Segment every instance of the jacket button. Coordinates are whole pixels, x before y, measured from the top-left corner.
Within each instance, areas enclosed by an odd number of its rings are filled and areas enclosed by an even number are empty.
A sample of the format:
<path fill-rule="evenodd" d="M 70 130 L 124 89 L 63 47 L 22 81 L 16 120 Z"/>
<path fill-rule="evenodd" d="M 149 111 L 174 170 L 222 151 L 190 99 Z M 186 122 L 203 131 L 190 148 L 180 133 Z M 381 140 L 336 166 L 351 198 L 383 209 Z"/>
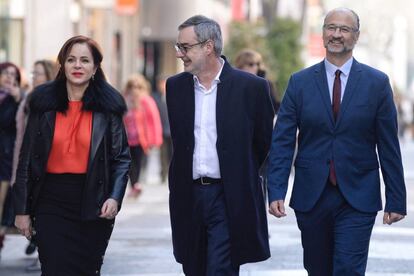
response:
<path fill-rule="evenodd" d="M 36 176 L 35 181 L 39 181 L 40 179 L 41 178 L 37 177 Z"/>
<path fill-rule="evenodd" d="M 41 136 L 41 132 L 39 130 L 37 133 L 37 136 Z"/>
<path fill-rule="evenodd" d="M 104 182 L 101 180 L 99 180 L 98 183 L 101 184 Z"/>
<path fill-rule="evenodd" d="M 35 155 L 34 156 L 35 159 L 39 159 L 39 155 L 37 154 Z"/>

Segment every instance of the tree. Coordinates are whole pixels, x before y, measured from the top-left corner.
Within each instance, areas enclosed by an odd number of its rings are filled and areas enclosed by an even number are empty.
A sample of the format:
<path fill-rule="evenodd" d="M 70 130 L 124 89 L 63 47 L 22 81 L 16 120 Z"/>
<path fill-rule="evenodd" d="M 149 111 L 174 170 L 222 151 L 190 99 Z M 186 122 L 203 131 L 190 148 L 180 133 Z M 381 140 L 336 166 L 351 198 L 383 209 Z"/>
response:
<path fill-rule="evenodd" d="M 277 76 L 276 85 L 278 91 L 282 92 L 286 89 L 289 78 L 292 73 L 301 69 L 304 65 L 301 58 L 301 53 L 302 47 L 300 43 L 301 29 L 299 23 L 289 18 L 277 18 L 269 31 L 267 37 L 267 44 L 275 63 L 271 66 Z"/>
<path fill-rule="evenodd" d="M 302 68 L 300 39 L 301 33 L 300 23 L 288 18 L 276 18 L 269 28 L 264 21 L 259 21 L 254 23 L 250 22 L 234 22 L 229 25 L 229 40 L 225 48 L 225 52 L 231 63 L 239 51 L 244 48 L 250 48 L 257 51 L 262 55 L 268 70 L 267 76 L 272 82 L 276 82 L 276 86 L 279 98 L 282 96 L 287 85 L 290 74 Z"/>

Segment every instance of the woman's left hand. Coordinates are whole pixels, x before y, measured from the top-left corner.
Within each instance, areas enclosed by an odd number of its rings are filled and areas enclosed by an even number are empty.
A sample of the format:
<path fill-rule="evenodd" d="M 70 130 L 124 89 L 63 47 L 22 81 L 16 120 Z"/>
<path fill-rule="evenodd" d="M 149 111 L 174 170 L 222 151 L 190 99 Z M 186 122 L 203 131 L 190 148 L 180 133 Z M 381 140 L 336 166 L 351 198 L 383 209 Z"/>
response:
<path fill-rule="evenodd" d="M 104 203 L 101 209 L 101 213 L 100 217 L 103 218 L 110 219 L 114 219 L 118 212 L 118 203 L 115 199 L 109 198 Z"/>

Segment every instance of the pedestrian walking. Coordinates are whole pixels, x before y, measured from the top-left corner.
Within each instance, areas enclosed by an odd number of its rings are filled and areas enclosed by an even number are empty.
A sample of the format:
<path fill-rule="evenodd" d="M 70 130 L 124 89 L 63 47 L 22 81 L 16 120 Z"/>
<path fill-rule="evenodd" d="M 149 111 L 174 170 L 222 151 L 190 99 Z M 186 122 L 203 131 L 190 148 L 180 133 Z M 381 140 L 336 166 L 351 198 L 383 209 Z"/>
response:
<path fill-rule="evenodd" d="M 42 271 L 42 275 L 99 275 L 106 248 L 113 229 L 115 218 L 121 206 L 127 182 L 130 159 L 126 136 L 122 120 L 122 116 L 126 110 L 126 105 L 121 95 L 107 83 L 101 67 L 102 55 L 97 43 L 88 37 L 76 36 L 66 41 L 58 55 L 59 71 L 55 80 L 37 87 L 31 96 L 29 117 L 22 145 L 13 193 L 16 216 L 15 224 L 21 233 L 29 240 L 34 236 L 37 242 Z"/>
<path fill-rule="evenodd" d="M 384 224 L 391 224 L 403 219 L 406 214 L 406 192 L 397 129 L 397 114 L 388 77 L 380 71 L 359 62 L 353 57 L 353 49 L 358 40 L 360 33 L 359 17 L 355 12 L 346 8 L 338 8 L 331 11 L 326 15 L 323 26 L 323 42 L 326 49 L 326 56 L 323 61 L 292 75 L 282 102 L 273 134 L 269 163 L 268 185 L 270 213 L 279 218 L 286 215 L 284 201 L 287 190 L 290 171 L 297 141 L 297 155 L 294 162 L 295 168 L 295 177 L 290 204 L 295 211 L 298 226 L 301 232 L 304 255 L 304 266 L 310 276 L 333 276 L 365 275 L 370 237 L 377 213 L 382 208 L 378 157 L 385 186 L 385 196 L 386 200 L 383 220 Z"/>
<path fill-rule="evenodd" d="M 169 166 L 172 156 L 172 145 L 170 128 L 166 100 L 166 84 L 167 76 L 158 76 L 156 81 L 157 85 L 157 90 L 153 93 L 153 97 L 157 105 L 159 111 L 162 128 L 162 144 L 160 148 L 160 161 L 161 167 L 160 174 L 162 183 L 166 183 L 168 174 Z"/>
<path fill-rule="evenodd" d="M 21 77 L 19 68 L 14 64 L 10 62 L 0 63 L 0 254 L 3 247 L 3 243 L 5 238 L 6 229 L 9 225 L 8 216 L 10 209 L 10 200 L 6 201 L 9 190 L 12 171 L 13 153 L 14 144 L 16 136 L 16 123 L 15 118 L 21 97 L 20 85 L 21 83 Z"/>
<path fill-rule="evenodd" d="M 131 155 L 130 181 L 131 187 L 129 195 L 131 197 L 138 197 L 142 191 L 142 186 L 139 181 L 142 167 L 142 160 L 144 156 L 148 154 L 151 148 L 161 146 L 162 142 L 162 130 L 159 112 L 156 104 L 154 100 L 150 95 L 151 93 L 150 84 L 142 74 L 133 74 L 128 80 L 124 90 L 124 94 L 128 107 L 128 111 L 124 117 L 128 140 L 128 143 L 130 147 Z"/>
<path fill-rule="evenodd" d="M 245 263 L 263 261 L 270 257 L 264 198 L 258 173 L 259 169 L 267 154 L 271 141 L 272 121 L 274 116 L 269 94 L 268 83 L 263 79 L 248 73 L 233 69 L 221 53 L 223 45 L 220 26 L 214 20 L 198 15 L 188 19 L 178 27 L 179 32 L 176 46 L 176 57 L 183 61 L 184 72 L 167 79 L 167 103 L 173 147 L 173 155 L 169 172 L 170 210 L 174 255 L 177 262 L 181 263 L 185 274 L 193 276 L 212 275 L 239 275 L 239 266 Z"/>

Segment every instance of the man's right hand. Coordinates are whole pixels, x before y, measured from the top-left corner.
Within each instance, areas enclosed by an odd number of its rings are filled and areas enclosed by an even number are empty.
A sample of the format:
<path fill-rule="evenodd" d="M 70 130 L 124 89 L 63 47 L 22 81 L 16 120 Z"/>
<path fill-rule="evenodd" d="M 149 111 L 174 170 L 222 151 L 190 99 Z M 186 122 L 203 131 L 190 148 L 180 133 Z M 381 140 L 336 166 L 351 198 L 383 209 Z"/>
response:
<path fill-rule="evenodd" d="M 286 216 L 284 204 L 284 200 L 278 200 L 271 202 L 271 203 L 269 207 L 269 213 L 273 215 L 278 218 L 280 218 Z"/>
<path fill-rule="evenodd" d="M 31 239 L 32 233 L 31 220 L 29 215 L 16 215 L 15 220 L 15 226 L 18 228 L 19 232 L 29 240 Z"/>

